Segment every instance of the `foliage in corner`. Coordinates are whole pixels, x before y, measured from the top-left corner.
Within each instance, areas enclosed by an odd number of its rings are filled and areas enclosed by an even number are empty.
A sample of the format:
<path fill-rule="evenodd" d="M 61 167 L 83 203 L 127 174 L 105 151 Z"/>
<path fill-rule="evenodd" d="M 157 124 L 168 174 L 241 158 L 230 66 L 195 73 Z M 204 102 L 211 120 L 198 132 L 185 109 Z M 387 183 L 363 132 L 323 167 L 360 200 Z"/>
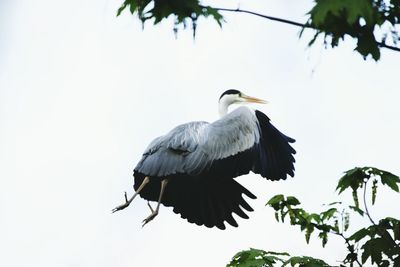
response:
<path fill-rule="evenodd" d="M 154 20 L 154 24 L 158 24 L 164 19 L 173 16 L 175 20 L 175 26 L 174 31 L 176 32 L 179 24 L 183 24 L 185 28 L 189 20 L 192 24 L 193 33 L 195 34 L 198 18 L 212 16 L 217 23 L 221 26 L 223 21 L 223 16 L 215 9 L 209 6 L 204 6 L 200 5 L 199 0 L 125 0 L 121 7 L 118 9 L 117 16 L 119 16 L 124 10 L 128 8 L 132 14 L 137 14 L 140 20 L 144 23 L 148 20 Z"/>
<path fill-rule="evenodd" d="M 308 46 L 312 46 L 317 38 L 322 35 L 326 44 L 335 47 L 339 45 L 340 40 L 344 40 L 345 36 L 349 36 L 357 41 L 355 50 L 362 55 L 365 60 L 370 54 L 375 61 L 379 60 L 380 56 L 380 50 L 382 47 L 389 48 L 396 51 L 400 51 L 396 43 L 400 40 L 399 34 L 400 14 L 400 0 L 315 0 L 314 6 L 308 13 L 308 22 L 303 24 L 283 19 L 270 17 L 247 10 L 219 8 L 206 5 L 201 5 L 200 0 L 125 0 L 118 10 L 117 17 L 127 8 L 132 14 L 137 14 L 143 25 L 146 21 L 151 20 L 156 24 L 171 16 L 174 17 L 175 24 L 174 29 L 176 34 L 178 30 L 178 26 L 182 24 L 185 29 L 188 23 L 191 23 L 193 34 L 196 34 L 197 20 L 201 17 L 211 17 L 221 26 L 224 21 L 221 11 L 240 12 L 246 13 L 269 19 L 302 27 L 305 29 L 313 29 L 316 31 Z"/>
<path fill-rule="evenodd" d="M 396 30 L 396 25 L 398 26 L 400 22 L 400 0 L 315 0 L 315 5 L 308 14 L 310 16 L 307 24 L 311 27 L 317 30 L 309 45 L 311 45 L 320 34 L 324 35 L 325 43 L 329 43 L 333 47 L 338 46 L 340 40 L 344 39 L 346 34 L 357 40 L 356 50 L 365 58 L 370 54 L 374 60 L 380 59 L 380 47 L 385 44 L 388 37 L 391 38 L 390 42 L 396 44 L 399 39 L 399 34 Z M 378 28 L 382 30 L 382 37 L 378 41 L 375 32 Z"/>
<path fill-rule="evenodd" d="M 284 253 L 273 252 L 250 248 L 249 250 L 242 251 L 238 253 L 232 258 L 231 262 L 226 265 L 226 267 L 273 267 L 279 264 L 283 267 L 285 266 L 310 267 L 331 267 L 327 263 L 322 260 L 310 257 L 304 256 L 300 256 L 290 257 L 289 253 L 282 252 Z"/>
<path fill-rule="evenodd" d="M 269 200 L 266 205 L 274 209 L 276 221 L 284 223 L 287 218 L 291 225 L 297 225 L 305 235 L 306 242 L 309 243 L 311 235 L 315 232 L 322 243 L 323 248 L 328 243 L 328 236 L 336 236 L 342 238 L 347 248 L 348 253 L 341 262 L 341 267 L 348 266 L 362 266 L 366 264 L 385 267 L 394 266 L 400 266 L 400 220 L 391 217 L 387 217 L 375 222 L 368 209 L 366 194 L 368 186 L 371 185 L 371 193 L 370 202 L 373 206 L 376 202 L 378 183 L 387 186 L 395 192 L 399 192 L 400 178 L 392 173 L 371 167 L 355 168 L 345 172 L 344 176 L 340 178 L 336 189 L 339 195 L 348 189 L 352 192 L 354 204 L 345 205 L 341 202 L 335 202 L 325 205 L 325 209 L 318 213 L 311 213 L 300 207 L 301 203 L 298 199 L 292 196 L 276 195 Z M 266 252 L 262 250 L 251 249 L 236 254 L 226 267 L 254 267 L 277 266 L 322 267 L 331 266 L 321 260 L 306 256 L 296 257 L 291 257 L 286 253 Z M 367 218 L 371 224 L 349 234 L 350 216 L 353 214 Z M 358 191 L 362 191 L 363 208 L 359 204 Z"/>
<path fill-rule="evenodd" d="M 242 267 L 265 266 L 271 267 L 278 262 L 284 263 L 285 262 L 282 258 L 290 255 L 286 253 L 268 252 L 262 250 L 250 248 L 249 250 L 238 252 L 227 266 L 228 267 L 240 266 Z"/>

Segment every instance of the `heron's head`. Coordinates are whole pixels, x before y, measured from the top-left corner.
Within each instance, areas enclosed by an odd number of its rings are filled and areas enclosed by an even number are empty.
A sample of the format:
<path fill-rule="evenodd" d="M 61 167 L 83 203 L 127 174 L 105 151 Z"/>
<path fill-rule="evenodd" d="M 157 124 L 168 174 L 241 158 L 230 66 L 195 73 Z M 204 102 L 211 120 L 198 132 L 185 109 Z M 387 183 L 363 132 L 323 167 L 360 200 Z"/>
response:
<path fill-rule="evenodd" d="M 237 103 L 256 103 L 265 104 L 268 102 L 267 101 L 253 97 L 248 96 L 238 90 L 232 89 L 225 91 L 220 97 L 219 101 L 219 105 L 220 113 L 222 116 L 226 114 L 229 105 Z"/>

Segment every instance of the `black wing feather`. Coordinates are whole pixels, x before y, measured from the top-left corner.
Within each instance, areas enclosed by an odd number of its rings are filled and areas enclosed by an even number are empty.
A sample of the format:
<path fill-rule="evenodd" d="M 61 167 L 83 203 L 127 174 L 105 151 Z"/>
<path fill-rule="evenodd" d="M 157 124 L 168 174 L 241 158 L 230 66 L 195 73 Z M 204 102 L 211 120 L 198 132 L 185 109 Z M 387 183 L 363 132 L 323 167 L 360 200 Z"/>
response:
<path fill-rule="evenodd" d="M 216 226 L 220 229 L 225 229 L 224 221 L 233 226 L 238 225 L 231 213 L 235 213 L 242 218 L 249 218 L 245 212 L 240 208 L 242 207 L 249 212 L 253 210 L 243 197 L 244 195 L 253 199 L 257 198 L 253 194 L 233 179 L 220 179 L 215 177 L 204 179 L 200 179 L 196 177 L 184 175 L 177 175 L 170 179 L 161 202 L 166 206 L 172 206 L 175 213 L 181 214 L 182 218 L 186 219 L 190 222 L 199 225 L 204 225 L 211 228 Z M 160 186 L 161 180 L 157 178 L 155 179 L 150 178 L 150 182 L 146 185 L 140 193 L 140 196 L 151 201 L 157 201 L 160 191 Z M 136 172 L 135 171 L 135 190 L 140 185 L 146 175 Z"/>
<path fill-rule="evenodd" d="M 286 175 L 294 176 L 294 164 L 295 160 L 293 156 L 296 152 L 289 143 L 295 143 L 294 139 L 287 136 L 282 133 L 270 123 L 270 119 L 263 113 L 257 110 L 256 109 L 255 113 L 258 120 L 261 134 L 258 146 L 259 160 L 258 164 L 255 164 L 255 172 L 260 174 L 270 180 L 275 180 L 286 179 Z"/>

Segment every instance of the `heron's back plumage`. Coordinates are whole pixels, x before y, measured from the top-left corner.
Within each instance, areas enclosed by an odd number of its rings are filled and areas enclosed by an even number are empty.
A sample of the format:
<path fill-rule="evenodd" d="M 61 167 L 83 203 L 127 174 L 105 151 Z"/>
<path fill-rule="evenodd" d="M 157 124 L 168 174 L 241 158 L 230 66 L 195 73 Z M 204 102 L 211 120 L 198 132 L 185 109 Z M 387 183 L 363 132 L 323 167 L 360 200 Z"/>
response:
<path fill-rule="evenodd" d="M 153 177 L 162 177 L 179 173 L 183 173 L 191 175 L 196 175 L 209 171 L 213 164 L 217 164 L 219 160 L 234 156 L 253 147 L 260 137 L 257 120 L 253 112 L 244 107 L 241 107 L 212 123 L 202 122 L 192 122 L 180 125 L 175 128 L 165 135 L 157 138 L 152 142 L 145 151 L 141 160 L 135 168 L 136 171 L 140 172 Z"/>

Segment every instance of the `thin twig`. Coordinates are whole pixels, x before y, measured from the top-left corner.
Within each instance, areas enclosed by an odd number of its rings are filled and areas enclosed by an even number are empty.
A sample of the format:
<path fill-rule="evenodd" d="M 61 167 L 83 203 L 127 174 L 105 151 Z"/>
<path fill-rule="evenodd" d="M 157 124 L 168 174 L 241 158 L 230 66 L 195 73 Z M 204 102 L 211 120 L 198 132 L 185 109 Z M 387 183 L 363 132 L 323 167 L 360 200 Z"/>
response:
<path fill-rule="evenodd" d="M 358 254 L 355 252 L 354 247 L 355 246 L 351 245 L 349 239 L 345 237 L 343 233 L 338 232 L 330 230 L 327 232 L 329 233 L 340 236 L 345 240 L 347 247 L 349 251 L 352 255 L 356 255 L 355 259 L 351 262 L 350 261 L 351 267 L 353 266 L 353 262 L 357 262 L 357 264 L 361 267 L 362 267 L 362 265 L 359 261 L 357 257 Z M 319 225 L 314 223 L 310 223 L 314 226 L 318 229 L 319 229 L 318 227 Z"/>
<path fill-rule="evenodd" d="M 314 28 L 310 25 L 292 21 L 276 17 L 266 15 L 251 11 L 247 10 L 239 9 L 240 8 L 235 9 L 225 8 L 213 8 L 219 11 L 234 12 L 245 13 L 260 17 L 274 21 L 282 22 L 283 23 L 292 25 L 304 28 Z"/>
<path fill-rule="evenodd" d="M 307 28 L 311 29 L 318 30 L 318 29 L 307 23 L 301 23 L 289 20 L 276 17 L 270 16 L 255 12 L 247 10 L 237 8 L 237 9 L 224 8 L 220 8 L 216 7 L 218 8 L 213 8 L 218 11 L 233 12 L 244 13 L 256 16 L 270 20 L 279 22 L 292 25 L 303 28 Z M 376 40 L 376 43 L 379 47 L 384 48 L 395 51 L 400 52 L 400 48 L 398 47 L 388 45 L 383 42 L 377 42 Z"/>
<path fill-rule="evenodd" d="M 372 223 L 372 224 L 376 226 L 376 224 L 372 218 L 368 210 L 368 208 L 366 202 L 366 195 L 367 181 L 365 181 L 364 184 L 363 199 L 365 211 L 369 219 Z"/>
<path fill-rule="evenodd" d="M 387 45 L 383 42 L 375 42 L 377 43 L 379 47 L 385 48 L 395 51 L 400 52 L 400 48 Z"/>
<path fill-rule="evenodd" d="M 347 245 L 347 247 L 350 252 L 350 253 L 354 255 L 354 254 L 357 255 L 354 250 L 354 246 L 350 244 L 349 239 L 344 236 L 343 233 L 339 233 L 333 232 L 333 233 L 342 237 L 345 241 Z M 362 265 L 359 261 L 357 257 L 356 257 L 354 261 L 358 263 L 357 264 L 361 267 L 362 267 Z M 351 267 L 352 265 L 353 261 L 352 263 L 351 261 Z"/>

